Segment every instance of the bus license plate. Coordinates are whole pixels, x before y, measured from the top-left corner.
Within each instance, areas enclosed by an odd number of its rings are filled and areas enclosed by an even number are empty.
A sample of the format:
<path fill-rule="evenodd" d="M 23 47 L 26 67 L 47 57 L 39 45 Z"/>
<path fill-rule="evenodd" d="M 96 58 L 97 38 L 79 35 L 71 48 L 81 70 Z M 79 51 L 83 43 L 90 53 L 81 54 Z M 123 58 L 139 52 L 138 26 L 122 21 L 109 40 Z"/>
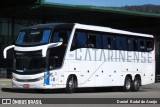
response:
<path fill-rule="evenodd" d="M 31 86 L 29 84 L 25 84 L 24 83 L 23 88 L 29 88 Z"/>

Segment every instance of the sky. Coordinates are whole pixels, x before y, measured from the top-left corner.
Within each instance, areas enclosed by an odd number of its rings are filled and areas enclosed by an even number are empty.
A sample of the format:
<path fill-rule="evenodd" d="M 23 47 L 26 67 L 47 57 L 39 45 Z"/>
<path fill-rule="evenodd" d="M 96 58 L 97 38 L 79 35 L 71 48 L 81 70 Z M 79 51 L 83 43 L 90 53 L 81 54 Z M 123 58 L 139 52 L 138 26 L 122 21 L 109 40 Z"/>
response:
<path fill-rule="evenodd" d="M 113 6 L 118 7 L 127 5 L 131 6 L 129 5 L 136 5 L 151 4 L 160 5 L 160 0 L 44 0 L 48 2 L 59 3 L 69 4 L 82 5 L 86 5 L 101 6 Z"/>

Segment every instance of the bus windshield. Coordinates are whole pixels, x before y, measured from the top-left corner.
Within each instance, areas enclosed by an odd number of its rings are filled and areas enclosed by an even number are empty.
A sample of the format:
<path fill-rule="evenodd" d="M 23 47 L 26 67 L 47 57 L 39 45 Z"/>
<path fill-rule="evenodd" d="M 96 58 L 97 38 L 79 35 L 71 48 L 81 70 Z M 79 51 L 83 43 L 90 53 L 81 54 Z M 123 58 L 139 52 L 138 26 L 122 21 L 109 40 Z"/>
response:
<path fill-rule="evenodd" d="M 37 51 L 39 52 L 24 52 L 26 53 L 22 52 L 16 52 L 15 55 L 15 63 L 14 68 L 15 68 L 17 72 L 31 72 L 40 70 L 44 70 L 46 67 L 46 58 L 41 56 L 41 52 Z"/>
<path fill-rule="evenodd" d="M 17 45 L 39 45 L 46 44 L 50 41 L 49 40 L 51 32 L 51 29 L 30 29 L 28 30 L 24 30 L 20 32 L 15 43 Z"/>
<path fill-rule="evenodd" d="M 20 74 L 34 74 L 38 73 L 43 72 L 46 70 L 52 70 L 61 67 L 63 62 L 65 52 L 67 47 L 71 32 L 72 29 L 68 28 L 61 28 L 57 27 L 53 29 L 55 30 L 51 32 L 52 29 L 32 29 L 24 30 L 20 32 L 18 37 L 16 41 L 16 45 L 19 45 L 23 47 L 28 46 L 28 50 L 27 51 L 21 51 L 23 50 L 17 51 L 15 51 L 14 60 L 14 72 Z M 43 52 L 42 50 L 44 49 L 43 46 L 40 49 L 35 46 L 39 45 L 43 45 L 44 44 L 51 44 L 46 51 L 46 56 L 42 56 Z M 62 43 L 59 45 L 52 46 L 52 43 Z M 32 50 L 29 50 L 31 46 L 32 47 L 33 46 Z M 26 49 L 25 47 L 24 50 Z M 35 49 L 37 50 L 34 50 Z"/>

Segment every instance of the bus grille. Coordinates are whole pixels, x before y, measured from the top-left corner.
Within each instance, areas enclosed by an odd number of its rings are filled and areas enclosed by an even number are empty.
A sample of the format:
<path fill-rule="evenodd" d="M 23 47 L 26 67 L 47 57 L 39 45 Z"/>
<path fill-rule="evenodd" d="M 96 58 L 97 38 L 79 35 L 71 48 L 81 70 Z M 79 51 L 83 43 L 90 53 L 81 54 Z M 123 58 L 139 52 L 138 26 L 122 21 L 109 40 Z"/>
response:
<path fill-rule="evenodd" d="M 36 82 L 40 80 L 39 78 L 33 79 L 17 79 L 16 77 L 15 81 L 20 82 Z"/>

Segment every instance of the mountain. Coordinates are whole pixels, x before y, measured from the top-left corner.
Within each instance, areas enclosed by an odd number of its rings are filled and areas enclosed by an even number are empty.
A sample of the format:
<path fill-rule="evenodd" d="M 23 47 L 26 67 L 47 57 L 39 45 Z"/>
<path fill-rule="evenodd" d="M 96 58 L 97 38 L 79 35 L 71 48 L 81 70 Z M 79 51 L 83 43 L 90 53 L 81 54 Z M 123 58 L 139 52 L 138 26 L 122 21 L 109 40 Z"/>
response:
<path fill-rule="evenodd" d="M 133 11 L 140 12 L 151 13 L 160 14 L 160 5 L 144 4 L 146 5 L 134 6 L 130 6 L 116 7 L 112 7 L 115 8 L 120 9 Z"/>

